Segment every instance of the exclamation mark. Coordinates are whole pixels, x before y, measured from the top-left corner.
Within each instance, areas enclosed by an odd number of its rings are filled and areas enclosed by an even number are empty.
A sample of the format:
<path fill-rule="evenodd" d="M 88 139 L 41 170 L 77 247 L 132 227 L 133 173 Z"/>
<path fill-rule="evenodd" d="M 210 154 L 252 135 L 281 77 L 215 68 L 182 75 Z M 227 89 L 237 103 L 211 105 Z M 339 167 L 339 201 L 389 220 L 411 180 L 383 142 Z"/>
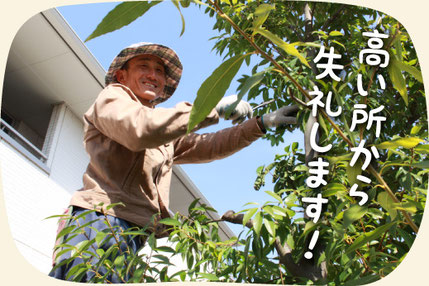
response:
<path fill-rule="evenodd" d="M 314 232 L 309 245 L 309 249 L 312 250 L 314 247 L 318 239 L 319 233 L 319 231 L 318 230 L 314 231 Z M 305 258 L 307 259 L 311 259 L 313 256 L 312 252 L 310 251 L 307 251 L 304 255 Z"/>

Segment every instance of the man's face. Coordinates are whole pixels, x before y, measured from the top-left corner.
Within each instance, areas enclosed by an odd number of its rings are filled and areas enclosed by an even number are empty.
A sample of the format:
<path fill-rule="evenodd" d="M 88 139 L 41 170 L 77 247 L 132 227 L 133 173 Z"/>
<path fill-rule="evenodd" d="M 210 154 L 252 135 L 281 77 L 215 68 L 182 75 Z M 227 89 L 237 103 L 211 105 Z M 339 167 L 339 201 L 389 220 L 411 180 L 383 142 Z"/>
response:
<path fill-rule="evenodd" d="M 125 69 L 118 70 L 116 74 L 117 80 L 122 84 L 130 88 L 134 94 L 144 101 L 148 101 L 153 100 L 162 95 L 166 83 L 165 68 L 162 60 L 156 56 L 152 55 L 139 55 L 129 60 L 127 64 L 127 68 Z"/>

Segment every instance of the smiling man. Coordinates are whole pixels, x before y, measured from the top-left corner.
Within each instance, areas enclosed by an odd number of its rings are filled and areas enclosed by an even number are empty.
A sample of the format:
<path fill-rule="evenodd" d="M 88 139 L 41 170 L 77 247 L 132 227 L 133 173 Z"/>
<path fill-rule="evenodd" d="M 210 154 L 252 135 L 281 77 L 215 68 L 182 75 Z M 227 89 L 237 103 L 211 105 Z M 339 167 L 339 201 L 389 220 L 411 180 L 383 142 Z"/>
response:
<path fill-rule="evenodd" d="M 130 88 L 143 104 L 150 107 L 150 102 L 156 99 L 160 95 L 161 95 L 164 89 L 166 81 L 164 63 L 159 57 L 152 55 L 139 55 L 128 61 L 121 69 L 116 72 L 116 79 L 122 84 Z"/>
<path fill-rule="evenodd" d="M 110 226 L 125 229 L 132 227 L 147 227 L 159 237 L 166 235 L 165 230 L 153 227 L 150 219 L 157 214 L 159 219 L 169 217 L 169 193 L 173 164 L 198 163 L 208 162 L 226 157 L 249 145 L 265 133 L 265 128 L 295 123 L 296 119 L 289 115 L 297 111 L 297 107 L 287 107 L 259 118 L 252 118 L 252 109 L 247 102 L 240 101 L 230 119 L 239 122 L 248 117 L 252 119 L 230 128 L 209 134 L 186 133 L 192 105 L 187 102 L 181 102 L 173 108 L 154 108 L 157 104 L 166 100 L 173 94 L 178 85 L 182 72 L 182 65 L 176 53 L 171 49 L 162 45 L 147 43 L 139 43 L 123 49 L 113 61 L 106 75 L 106 86 L 84 116 L 84 146 L 91 159 L 83 176 L 83 188 L 75 192 L 70 203 L 71 214 L 76 217 L 89 210 L 114 203 L 121 203 L 125 206 L 117 206 L 107 210 Z M 81 241 L 95 239 L 96 233 L 91 227 L 101 231 L 107 227 L 103 222 L 104 216 L 97 211 L 79 219 L 79 225 L 88 224 L 85 234 L 80 234 L 70 239 L 67 243 L 71 245 L 78 245 Z M 49 275 L 61 279 L 66 279 L 68 271 L 84 261 L 79 257 L 68 263 L 63 262 L 70 257 L 70 253 L 64 253 L 55 260 L 57 265 Z M 226 97 L 195 129 L 199 129 L 217 123 L 227 107 L 234 102 L 233 97 Z M 123 249 L 127 245 L 135 253 L 142 245 L 139 238 L 123 240 Z M 124 282 L 129 278 L 112 275 L 105 277 L 108 282 Z M 89 281 L 96 275 L 93 271 L 89 271 L 76 280 Z M 117 242 L 112 238 L 101 246 L 105 250 Z M 103 276 L 106 270 L 100 267 L 98 275 Z M 92 263 L 98 261 L 94 256 Z M 67 223 L 78 223 L 73 220 Z M 72 274 L 68 279 L 74 279 Z"/>

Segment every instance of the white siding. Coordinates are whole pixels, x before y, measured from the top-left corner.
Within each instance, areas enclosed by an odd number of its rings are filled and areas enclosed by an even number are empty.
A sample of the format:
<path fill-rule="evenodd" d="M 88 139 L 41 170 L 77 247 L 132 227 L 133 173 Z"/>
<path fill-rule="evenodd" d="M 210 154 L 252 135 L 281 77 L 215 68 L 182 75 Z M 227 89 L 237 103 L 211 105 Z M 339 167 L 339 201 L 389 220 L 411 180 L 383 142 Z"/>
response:
<path fill-rule="evenodd" d="M 58 122 L 56 130 L 59 133 L 58 140 L 53 146 L 53 150 L 50 154 L 49 160 L 52 160 L 50 165 L 51 171 L 50 178 L 60 185 L 71 194 L 82 187 L 82 176 L 89 162 L 89 158 L 83 147 L 83 123 L 67 107 L 64 112 L 64 116 Z"/>
<path fill-rule="evenodd" d="M 25 157 L 18 153 L 14 148 L 3 140 L 0 145 L 2 179 L 5 202 L 7 214 L 12 236 L 17 243 L 18 248 L 23 256 L 34 266 L 44 273 L 48 272 L 50 268 L 50 259 L 55 238 L 56 228 L 56 219 L 45 220 L 43 219 L 49 216 L 62 213 L 64 208 L 67 206 L 70 196 L 66 191 L 53 181 L 49 179 L 48 175 Z M 37 248 L 37 254 L 32 250 Z"/>
<path fill-rule="evenodd" d="M 0 146 L 2 180 L 7 214 L 12 235 L 20 252 L 31 264 L 44 273 L 48 273 L 51 267 L 52 248 L 54 244 L 57 225 L 57 219 L 44 220 L 47 216 L 61 214 L 68 205 L 72 192 L 82 186 L 81 179 L 88 161 L 82 145 L 82 122 L 66 109 L 63 118 L 55 132 L 58 132 L 58 144 L 54 144 L 54 151 L 50 153 L 52 157 L 51 171 L 49 175 L 15 149 L 13 146 L 2 140 Z"/>

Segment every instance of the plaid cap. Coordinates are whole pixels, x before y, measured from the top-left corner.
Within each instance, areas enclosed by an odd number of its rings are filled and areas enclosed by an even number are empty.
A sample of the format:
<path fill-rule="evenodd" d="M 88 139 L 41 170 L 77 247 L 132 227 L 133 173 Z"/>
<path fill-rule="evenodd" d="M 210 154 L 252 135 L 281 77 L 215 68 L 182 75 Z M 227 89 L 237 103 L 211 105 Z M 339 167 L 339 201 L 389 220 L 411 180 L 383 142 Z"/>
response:
<path fill-rule="evenodd" d="M 167 100 L 175 91 L 179 83 L 183 68 L 179 58 L 173 50 L 163 45 L 143 42 L 137 43 L 123 49 L 113 60 L 105 77 L 105 84 L 106 86 L 113 83 L 118 83 L 115 75 L 117 70 L 121 69 L 128 60 L 139 55 L 148 54 L 159 57 L 163 61 L 166 75 L 166 82 L 164 90 L 164 94 L 156 99 L 156 104 Z"/>

